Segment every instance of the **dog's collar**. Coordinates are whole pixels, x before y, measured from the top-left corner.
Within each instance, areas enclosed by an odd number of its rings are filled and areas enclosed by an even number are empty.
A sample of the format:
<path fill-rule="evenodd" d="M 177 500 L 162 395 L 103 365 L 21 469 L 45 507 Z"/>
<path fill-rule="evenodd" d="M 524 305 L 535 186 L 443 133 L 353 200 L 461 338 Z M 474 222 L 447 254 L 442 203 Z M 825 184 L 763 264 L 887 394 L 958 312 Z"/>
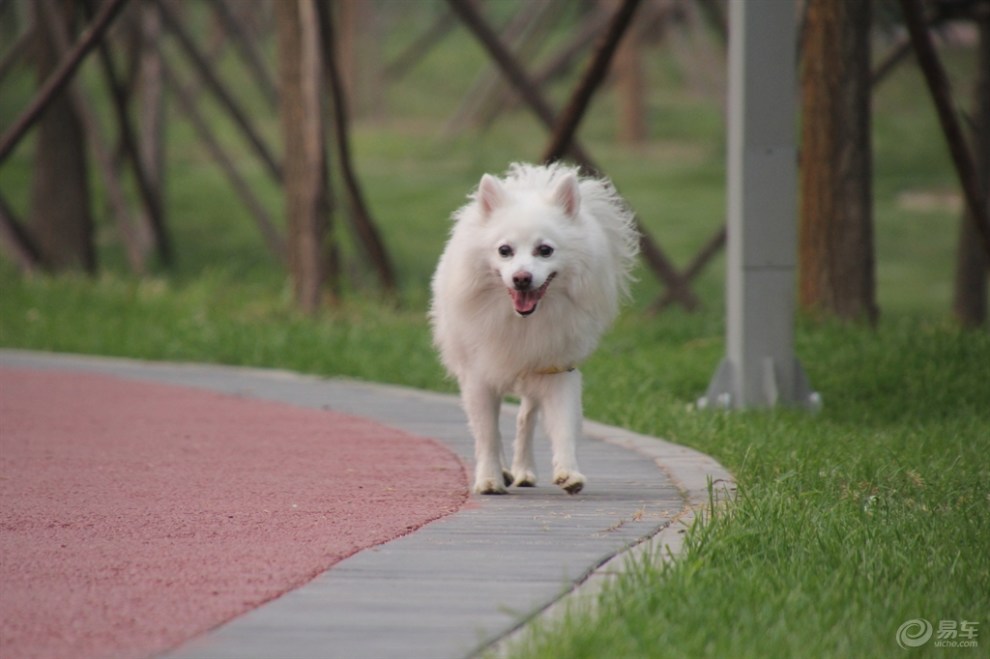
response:
<path fill-rule="evenodd" d="M 547 368 L 535 370 L 531 373 L 538 375 L 555 375 L 576 370 L 576 365 L 563 366 L 565 367 L 553 366 Z"/>

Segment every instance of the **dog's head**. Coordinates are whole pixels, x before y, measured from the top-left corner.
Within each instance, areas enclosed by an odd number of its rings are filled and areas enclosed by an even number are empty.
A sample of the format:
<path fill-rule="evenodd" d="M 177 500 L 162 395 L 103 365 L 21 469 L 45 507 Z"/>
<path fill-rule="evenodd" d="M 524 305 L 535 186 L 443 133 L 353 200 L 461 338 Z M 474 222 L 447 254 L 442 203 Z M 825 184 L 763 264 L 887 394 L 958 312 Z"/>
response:
<path fill-rule="evenodd" d="M 567 235 L 574 231 L 580 207 L 580 193 L 577 179 L 571 174 L 566 175 L 552 188 L 542 193 L 534 190 L 509 190 L 496 178 L 486 174 L 482 177 L 476 198 L 489 241 L 489 263 L 508 291 L 515 313 L 521 317 L 526 317 L 534 313 L 567 259 L 568 244 Z"/>

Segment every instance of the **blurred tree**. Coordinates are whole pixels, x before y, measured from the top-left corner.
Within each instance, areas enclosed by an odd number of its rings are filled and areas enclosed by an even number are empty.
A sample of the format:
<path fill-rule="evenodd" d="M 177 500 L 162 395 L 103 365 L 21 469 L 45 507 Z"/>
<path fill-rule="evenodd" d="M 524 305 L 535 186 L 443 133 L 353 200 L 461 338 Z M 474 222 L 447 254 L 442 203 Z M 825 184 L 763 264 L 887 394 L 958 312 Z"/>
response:
<path fill-rule="evenodd" d="M 339 34 L 339 56 L 345 94 L 349 104 L 349 116 L 362 117 L 371 116 L 380 120 L 386 111 L 383 82 L 383 69 L 380 50 L 379 19 L 375 4 L 366 0 L 338 0 L 335 4 L 338 10 Z"/>
<path fill-rule="evenodd" d="M 165 131 L 165 98 L 162 65 L 162 52 L 161 45 L 162 25 L 161 14 L 154 3 L 142 3 L 136 10 L 139 16 L 131 27 L 133 36 L 138 36 L 138 51 L 133 55 L 139 78 L 138 97 L 140 120 L 138 124 L 140 128 L 139 146 L 142 163 L 148 181 L 153 203 L 157 206 L 158 212 L 162 213 L 165 167 L 164 135 Z M 139 226 L 143 229 L 141 240 L 145 247 L 153 241 L 149 228 L 155 223 L 148 209 L 142 209 L 143 219 Z"/>
<path fill-rule="evenodd" d="M 967 209 L 961 221 L 956 264 L 953 312 L 959 322 L 965 326 L 976 327 L 987 322 L 988 269 L 990 260 L 981 243 L 975 221 Z M 975 87 L 973 109 L 974 138 L 972 142 L 975 163 L 982 186 L 982 202 L 985 208 L 990 204 L 990 131 L 990 3 L 977 4 L 975 18 L 979 33 L 977 49 L 977 79 Z"/>
<path fill-rule="evenodd" d="M 386 292 L 394 293 L 397 285 L 394 267 L 380 234 L 373 220 L 356 173 L 351 155 L 349 119 L 347 97 L 338 63 L 337 50 L 338 41 L 335 32 L 332 8 L 325 4 L 316 3 L 319 25 L 319 39 L 323 59 L 322 65 L 333 109 L 333 128 L 339 162 L 339 170 L 350 207 L 348 216 L 355 235 L 365 249 L 371 264 L 377 272 Z"/>
<path fill-rule="evenodd" d="M 326 244 L 329 232 L 330 199 L 327 182 L 328 166 L 325 153 L 325 134 L 321 101 L 321 81 L 320 54 L 317 13 L 313 0 L 301 0 L 297 2 L 275 2 L 274 7 L 279 64 L 280 110 L 284 149 L 284 189 L 288 230 L 288 259 L 296 304 L 307 313 L 315 312 L 319 306 L 329 266 Z"/>
<path fill-rule="evenodd" d="M 644 141 L 648 135 L 646 116 L 646 79 L 642 59 L 642 25 L 637 21 L 631 27 L 621 42 L 615 54 L 612 67 L 615 77 L 618 110 L 617 114 L 618 124 L 618 139 L 625 144 L 638 144 Z M 606 0 L 605 4 L 611 13 L 621 4 L 617 0 Z"/>
<path fill-rule="evenodd" d="M 799 240 L 799 286 L 801 307 L 807 311 L 875 323 L 878 315 L 875 291 L 871 172 L 869 34 L 871 13 L 869 0 L 808 0 L 802 50 L 801 86 L 802 94 L 801 198 Z"/>
<path fill-rule="evenodd" d="M 53 270 L 80 269 L 94 273 L 96 265 L 84 136 L 81 122 L 67 95 L 63 90 L 50 104 L 39 120 L 29 210 L 29 219 L 43 262 Z M 37 20 L 35 29 L 34 52 L 39 88 L 58 64 L 58 53 L 52 24 L 45 20 Z M 76 2 L 58 2 L 59 19 L 67 32 L 72 35 Z"/>

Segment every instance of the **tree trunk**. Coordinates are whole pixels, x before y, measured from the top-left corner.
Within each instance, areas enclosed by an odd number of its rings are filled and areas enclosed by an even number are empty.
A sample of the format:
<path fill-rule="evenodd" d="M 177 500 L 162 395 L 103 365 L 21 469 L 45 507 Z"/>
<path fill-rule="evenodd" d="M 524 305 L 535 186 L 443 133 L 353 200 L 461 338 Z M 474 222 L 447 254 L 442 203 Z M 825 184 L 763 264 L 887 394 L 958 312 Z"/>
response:
<path fill-rule="evenodd" d="M 648 136 L 646 113 L 646 81 L 642 58 L 642 36 L 640 27 L 633 23 L 614 54 L 613 67 L 615 78 L 618 110 L 617 114 L 618 124 L 618 140 L 625 144 L 633 145 L 642 143 Z M 610 6 L 619 7 L 619 2 L 608 2 Z"/>
<path fill-rule="evenodd" d="M 378 20 L 374 3 L 363 0 L 341 0 L 335 4 L 339 10 L 339 58 L 344 87 L 349 103 L 349 117 L 371 117 L 379 120 L 384 116 L 383 71 L 379 47 Z"/>
<path fill-rule="evenodd" d="M 968 327 L 977 327 L 986 323 L 988 302 L 988 271 L 990 260 L 982 246 L 975 222 L 967 209 L 961 221 L 956 265 L 953 313 L 961 324 Z M 990 204 L 990 115 L 990 70 L 985 63 L 990 62 L 990 6 L 983 5 L 981 14 L 976 17 L 979 33 L 977 79 L 974 97 L 973 117 L 975 126 L 973 144 L 973 153 L 979 179 L 982 183 L 982 202 L 985 208 Z"/>
<path fill-rule="evenodd" d="M 52 101 L 39 121 L 30 202 L 29 216 L 35 238 L 43 260 L 52 270 L 84 270 L 91 273 L 96 270 L 96 262 L 87 173 L 84 135 L 81 122 L 70 102 L 68 94 L 63 91 Z M 36 22 L 35 54 L 39 86 L 58 65 L 57 47 L 51 25 L 45 19 Z M 58 6 L 61 19 L 69 32 L 75 7 L 73 2 L 60 2 Z"/>
<path fill-rule="evenodd" d="M 160 215 L 163 207 L 165 163 L 164 138 L 165 126 L 165 102 L 161 49 L 162 21 L 157 5 L 150 3 L 144 3 L 139 6 L 139 21 L 136 29 L 140 31 L 140 49 L 137 56 L 139 71 L 138 101 L 140 116 L 139 131 L 139 149 L 142 162 L 153 198 L 152 203 L 156 205 Z M 142 248 L 147 252 L 153 241 L 151 228 L 155 223 L 148 210 L 142 210 L 141 237 Z"/>
<path fill-rule="evenodd" d="M 875 296 L 874 251 L 872 215 L 869 40 L 870 0 L 809 0 L 802 56 L 801 82 L 803 111 L 801 169 L 801 208 L 799 248 L 799 284 L 801 309 L 847 320 L 864 320 L 875 324 L 878 314 Z"/>
<path fill-rule="evenodd" d="M 297 305 L 307 313 L 315 312 L 319 306 L 328 267 L 326 244 L 328 234 L 330 205 L 327 184 L 327 167 L 320 97 L 320 64 L 317 14 L 312 0 L 301 0 L 297 2 L 275 2 L 274 7 L 278 44 L 281 120 L 284 145 L 284 184 L 288 229 L 288 259 Z"/>
<path fill-rule="evenodd" d="M 390 258 L 366 203 L 351 159 L 349 119 L 346 96 L 338 64 L 336 36 L 331 7 L 324 4 L 316 4 L 317 9 L 321 49 L 329 94 L 332 100 L 333 120 L 339 167 L 350 204 L 350 219 L 357 237 L 364 248 L 386 291 L 394 294 L 397 284 L 394 270 Z M 334 254 L 331 260 L 331 266 L 336 265 L 337 260 Z M 332 280 L 336 281 L 335 273 L 331 273 Z"/>

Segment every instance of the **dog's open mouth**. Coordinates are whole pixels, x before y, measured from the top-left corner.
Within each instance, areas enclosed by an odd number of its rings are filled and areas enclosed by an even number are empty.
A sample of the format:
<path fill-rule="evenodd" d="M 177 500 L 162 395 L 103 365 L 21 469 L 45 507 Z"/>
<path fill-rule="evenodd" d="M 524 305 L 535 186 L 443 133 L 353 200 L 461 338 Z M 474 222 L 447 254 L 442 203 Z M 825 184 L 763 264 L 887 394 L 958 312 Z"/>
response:
<path fill-rule="evenodd" d="M 520 290 L 511 288 L 507 290 L 512 298 L 514 309 L 518 315 L 524 317 L 531 315 L 536 309 L 538 304 L 546 292 L 551 282 L 557 274 L 554 271 L 539 288 L 533 289 Z"/>

